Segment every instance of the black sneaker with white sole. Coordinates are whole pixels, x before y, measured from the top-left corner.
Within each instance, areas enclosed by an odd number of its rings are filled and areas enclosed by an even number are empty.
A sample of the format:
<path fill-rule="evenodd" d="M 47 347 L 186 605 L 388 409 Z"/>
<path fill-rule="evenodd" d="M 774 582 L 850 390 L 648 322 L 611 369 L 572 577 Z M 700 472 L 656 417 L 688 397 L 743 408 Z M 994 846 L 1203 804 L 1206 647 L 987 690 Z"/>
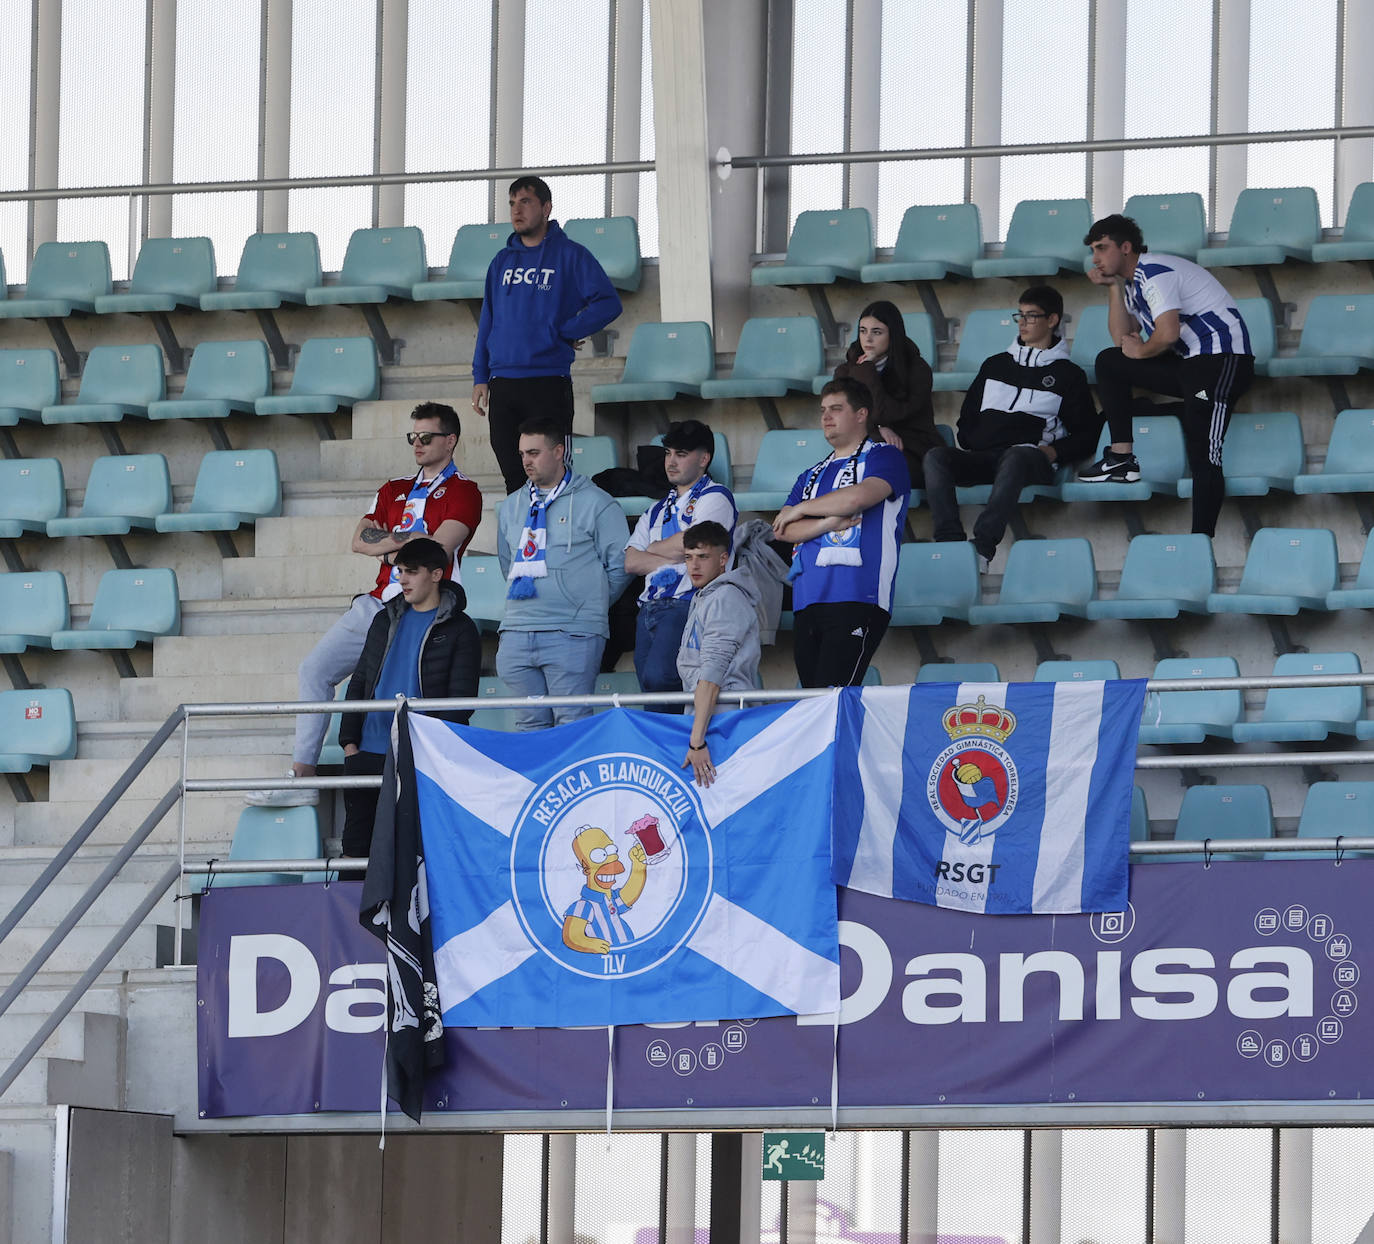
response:
<path fill-rule="evenodd" d="M 1139 481 L 1141 477 L 1139 462 L 1133 454 L 1120 455 L 1108 450 L 1100 459 L 1081 470 L 1078 474 L 1078 481 L 1083 482 L 1100 482 L 1131 483 Z"/>

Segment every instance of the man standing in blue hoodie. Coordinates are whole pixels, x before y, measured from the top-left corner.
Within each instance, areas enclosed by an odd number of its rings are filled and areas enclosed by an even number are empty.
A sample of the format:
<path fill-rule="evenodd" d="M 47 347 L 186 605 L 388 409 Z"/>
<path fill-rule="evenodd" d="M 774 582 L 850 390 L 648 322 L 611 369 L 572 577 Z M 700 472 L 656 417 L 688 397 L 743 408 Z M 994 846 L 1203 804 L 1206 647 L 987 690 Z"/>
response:
<path fill-rule="evenodd" d="M 542 178 L 524 175 L 510 184 L 509 199 L 513 232 L 488 269 L 473 359 L 473 410 L 489 419 L 489 438 L 509 494 L 524 486 L 526 479 L 518 447 L 518 427 L 529 417 L 554 417 L 562 423 L 565 437 L 572 435 L 573 401 L 570 368 L 578 345 L 619 317 L 622 303 L 598 262 L 586 248 L 568 238 L 551 215 L 551 191 Z"/>
<path fill-rule="evenodd" d="M 609 628 L 608 609 L 630 579 L 624 568 L 625 518 L 615 500 L 565 464 L 563 435 L 557 420 L 533 417 L 520 426 L 518 444 L 526 485 L 503 500 L 498 511 L 498 558 L 509 585 L 496 660 L 497 673 L 514 695 L 535 696 L 589 695 L 593 690 Z M 530 703 L 516 710 L 516 729 L 533 730 L 591 715 L 590 706 L 544 707 Z"/>

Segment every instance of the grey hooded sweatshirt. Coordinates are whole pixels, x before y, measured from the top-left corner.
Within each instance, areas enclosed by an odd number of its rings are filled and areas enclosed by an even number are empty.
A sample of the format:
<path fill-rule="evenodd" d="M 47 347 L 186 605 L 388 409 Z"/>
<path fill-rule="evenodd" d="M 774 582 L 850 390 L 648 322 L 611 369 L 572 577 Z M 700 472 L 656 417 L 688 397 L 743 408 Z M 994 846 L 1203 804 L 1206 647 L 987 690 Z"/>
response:
<path fill-rule="evenodd" d="M 750 570 L 738 567 L 723 574 L 693 595 L 677 659 L 677 667 L 685 691 L 693 691 L 700 679 L 715 683 L 724 691 L 756 690 L 760 650 L 758 610 L 758 590 Z"/>

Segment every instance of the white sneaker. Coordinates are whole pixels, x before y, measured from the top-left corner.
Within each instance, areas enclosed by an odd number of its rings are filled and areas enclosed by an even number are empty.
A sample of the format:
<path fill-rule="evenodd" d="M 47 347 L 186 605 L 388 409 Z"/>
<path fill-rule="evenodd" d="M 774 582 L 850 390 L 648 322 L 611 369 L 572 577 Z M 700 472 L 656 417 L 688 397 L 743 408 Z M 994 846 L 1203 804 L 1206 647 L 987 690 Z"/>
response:
<path fill-rule="evenodd" d="M 316 788 L 303 786 L 296 789 L 266 789 L 247 792 L 244 796 L 244 803 L 250 806 L 287 807 L 318 805 L 319 793 Z M 295 780 L 299 780 L 293 770 L 287 772 L 286 777 Z"/>

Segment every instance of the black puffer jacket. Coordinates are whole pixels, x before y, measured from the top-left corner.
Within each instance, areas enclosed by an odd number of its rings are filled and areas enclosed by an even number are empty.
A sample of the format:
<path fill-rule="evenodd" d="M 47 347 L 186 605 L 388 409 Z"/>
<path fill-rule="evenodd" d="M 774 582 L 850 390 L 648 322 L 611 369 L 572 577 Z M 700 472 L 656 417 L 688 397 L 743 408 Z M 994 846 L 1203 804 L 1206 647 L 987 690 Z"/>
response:
<path fill-rule="evenodd" d="M 445 580 L 440 586 L 440 602 L 434 620 L 421 645 L 419 662 L 421 696 L 429 698 L 469 697 L 477 695 L 481 661 L 481 642 L 477 627 L 464 611 L 466 597 L 461 586 Z M 346 694 L 348 701 L 373 699 L 374 688 L 401 615 L 407 607 L 403 595 L 392 598 L 374 618 Z M 361 744 L 365 712 L 350 712 L 342 714 L 338 740 L 342 746 Z M 468 709 L 431 714 L 445 720 L 467 723 L 472 713 Z"/>

